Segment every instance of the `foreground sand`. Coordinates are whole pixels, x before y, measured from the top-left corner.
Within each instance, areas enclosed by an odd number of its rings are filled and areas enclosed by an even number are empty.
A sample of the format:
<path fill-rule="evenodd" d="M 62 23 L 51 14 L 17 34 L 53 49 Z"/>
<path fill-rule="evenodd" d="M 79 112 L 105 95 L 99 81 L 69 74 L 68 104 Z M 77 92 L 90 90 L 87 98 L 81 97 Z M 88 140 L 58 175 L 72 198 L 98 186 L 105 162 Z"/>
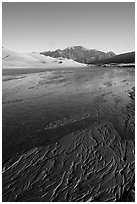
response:
<path fill-rule="evenodd" d="M 54 71 L 50 72 L 13 76 L 3 81 L 3 201 L 53 201 L 81 202 L 89 201 L 93 202 L 106 201 L 134 201 L 134 190 L 135 148 L 134 144 L 135 140 L 134 135 L 134 104 L 135 100 L 134 89 L 134 69 L 119 69 L 115 68 L 111 70 L 105 69 L 103 70 L 95 68 L 95 69 L 80 70 Z"/>

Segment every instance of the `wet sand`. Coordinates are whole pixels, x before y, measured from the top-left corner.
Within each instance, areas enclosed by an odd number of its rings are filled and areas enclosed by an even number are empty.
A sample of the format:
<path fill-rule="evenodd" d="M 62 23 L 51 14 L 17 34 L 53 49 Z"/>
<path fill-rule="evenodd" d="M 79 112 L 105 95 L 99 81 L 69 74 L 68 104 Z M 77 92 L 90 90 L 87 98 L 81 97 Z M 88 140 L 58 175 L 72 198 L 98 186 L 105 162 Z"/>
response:
<path fill-rule="evenodd" d="M 88 201 L 134 201 L 134 140 L 134 82 L 135 68 L 95 68 L 90 68 L 51 70 L 35 73 L 17 73 L 3 74 L 3 160 L 3 201 Z"/>

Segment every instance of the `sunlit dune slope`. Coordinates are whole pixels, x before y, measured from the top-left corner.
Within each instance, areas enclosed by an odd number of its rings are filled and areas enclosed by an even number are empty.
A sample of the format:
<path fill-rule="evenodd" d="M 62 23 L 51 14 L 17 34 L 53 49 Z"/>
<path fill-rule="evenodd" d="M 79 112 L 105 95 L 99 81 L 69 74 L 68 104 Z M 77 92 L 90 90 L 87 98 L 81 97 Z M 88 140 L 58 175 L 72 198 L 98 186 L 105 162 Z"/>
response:
<path fill-rule="evenodd" d="M 15 52 L 11 50 L 4 48 L 2 48 L 2 67 L 3 69 L 12 68 L 53 68 L 70 67 L 77 67 L 86 66 L 83 64 L 79 63 L 72 60 L 67 59 L 63 58 L 59 58 L 57 59 L 39 54 L 40 53 L 21 53 Z"/>

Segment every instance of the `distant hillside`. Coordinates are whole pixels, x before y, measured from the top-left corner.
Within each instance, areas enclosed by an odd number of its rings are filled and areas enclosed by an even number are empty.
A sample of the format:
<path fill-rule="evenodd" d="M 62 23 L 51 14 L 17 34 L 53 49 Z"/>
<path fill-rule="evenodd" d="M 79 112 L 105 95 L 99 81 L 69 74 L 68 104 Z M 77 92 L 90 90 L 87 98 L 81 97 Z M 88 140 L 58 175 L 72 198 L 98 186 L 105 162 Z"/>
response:
<path fill-rule="evenodd" d="M 134 63 L 135 61 L 135 52 L 128 52 L 130 53 L 126 53 L 114 56 L 114 57 L 108 59 L 102 60 L 97 61 L 96 64 L 102 64 L 117 63 Z"/>
<path fill-rule="evenodd" d="M 63 50 L 59 49 L 58 49 L 54 51 L 46 51 L 39 53 L 41 54 L 55 58 L 61 57 L 74 60 L 81 63 L 84 63 L 88 64 L 93 63 L 100 60 L 104 60 L 112 57 L 115 56 L 115 53 L 111 52 L 107 52 L 107 53 L 93 49 L 87 49 L 81 46 L 75 46 L 73 47 L 69 47 Z"/>

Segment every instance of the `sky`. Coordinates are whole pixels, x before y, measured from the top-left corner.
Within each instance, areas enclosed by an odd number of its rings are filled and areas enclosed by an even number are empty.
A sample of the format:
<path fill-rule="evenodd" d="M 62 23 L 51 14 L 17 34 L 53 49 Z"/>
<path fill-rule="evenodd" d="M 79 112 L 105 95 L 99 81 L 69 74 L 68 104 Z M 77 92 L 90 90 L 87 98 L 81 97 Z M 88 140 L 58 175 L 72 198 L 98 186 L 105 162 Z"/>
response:
<path fill-rule="evenodd" d="M 118 54 L 135 50 L 135 6 L 134 2 L 2 2 L 2 45 L 6 48 L 21 52 L 37 52 L 60 49 L 73 46 L 80 45 L 85 47 L 88 49 L 95 49 L 106 52 L 112 51 Z"/>

